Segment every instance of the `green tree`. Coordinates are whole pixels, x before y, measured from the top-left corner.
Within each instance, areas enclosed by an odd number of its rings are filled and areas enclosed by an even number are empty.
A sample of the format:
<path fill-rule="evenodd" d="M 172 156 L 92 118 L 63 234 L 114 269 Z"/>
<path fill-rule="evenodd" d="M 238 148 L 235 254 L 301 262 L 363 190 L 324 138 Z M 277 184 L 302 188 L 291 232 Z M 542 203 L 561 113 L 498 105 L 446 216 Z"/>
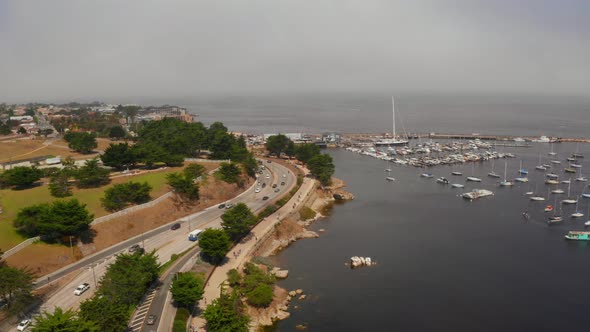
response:
<path fill-rule="evenodd" d="M 202 232 L 202 233 L 199 237 L 199 246 L 201 247 L 201 251 L 204 257 L 208 258 L 212 263 L 216 264 L 221 262 L 225 256 L 231 246 L 231 242 L 229 236 L 223 230 L 215 229 L 210 228 Z"/>
<path fill-rule="evenodd" d="M 130 204 L 142 204 L 147 202 L 151 199 L 150 192 L 152 188 L 147 182 L 141 183 L 131 181 L 121 184 L 117 184 L 112 187 L 105 190 L 105 194 L 101 201 L 102 205 L 106 210 L 113 211 L 120 210 L 129 205 Z"/>
<path fill-rule="evenodd" d="M 132 167 L 136 164 L 137 160 L 136 151 L 126 143 L 121 143 L 117 144 L 111 144 L 106 148 L 104 153 L 100 157 L 104 165 L 116 168 L 121 170 L 127 167 Z"/>
<path fill-rule="evenodd" d="M 65 133 L 64 138 L 68 143 L 68 147 L 71 149 L 84 154 L 91 153 L 93 149 L 97 147 L 96 137 L 93 133 L 79 132 L 70 132 Z"/>
<path fill-rule="evenodd" d="M 46 137 L 54 132 L 54 130 L 50 128 L 45 128 L 47 129 L 43 129 L 39 131 L 39 134 L 44 136 L 46 138 L 48 138 Z"/>
<path fill-rule="evenodd" d="M 228 277 L 227 280 L 230 286 L 233 287 L 240 285 L 242 281 L 241 275 L 236 269 L 232 269 L 228 271 L 227 276 Z"/>
<path fill-rule="evenodd" d="M 180 307 L 191 308 L 198 301 L 202 298 L 204 292 L 203 288 L 204 284 L 203 278 L 192 272 L 187 272 L 185 273 L 177 273 L 170 290 L 174 300 Z"/>
<path fill-rule="evenodd" d="M 49 187 L 50 192 L 52 196 L 57 197 L 67 197 L 72 195 L 71 186 L 69 181 L 70 177 L 70 172 L 66 169 L 57 172 L 51 176 Z"/>
<path fill-rule="evenodd" d="M 206 169 L 203 165 L 199 164 L 189 164 L 189 165 L 185 167 L 184 171 L 185 177 L 192 179 L 196 179 L 204 175 L 206 171 Z"/>
<path fill-rule="evenodd" d="M 283 153 L 287 151 L 290 147 L 290 142 L 293 143 L 288 137 L 282 134 L 277 134 L 279 135 L 274 135 L 267 138 L 266 143 L 266 148 L 270 153 L 275 155 L 278 157 Z"/>
<path fill-rule="evenodd" d="M 17 133 L 20 134 L 27 134 L 27 130 L 23 127 L 22 126 L 18 128 Z"/>
<path fill-rule="evenodd" d="M 207 322 L 207 331 L 214 332 L 247 332 L 249 329 L 249 324 L 250 320 L 245 311 L 244 306 L 238 295 L 235 292 L 231 294 L 226 294 L 222 293 L 220 297 L 212 302 L 206 309 L 203 314 L 203 316 Z"/>
<path fill-rule="evenodd" d="M 242 161 L 242 165 L 247 175 L 253 178 L 256 176 L 256 169 L 258 168 L 258 164 L 253 154 L 249 153 L 247 157 Z"/>
<path fill-rule="evenodd" d="M 110 171 L 107 169 L 100 166 L 97 157 L 86 161 L 85 165 L 78 169 L 79 170 L 75 173 L 75 177 L 78 182 L 78 187 L 84 188 L 93 187 L 98 187 L 109 183 L 110 181 L 109 174 L 110 176 Z"/>
<path fill-rule="evenodd" d="M 237 183 L 239 186 L 242 181 L 240 177 L 241 171 L 238 165 L 234 163 L 227 163 L 223 162 L 225 163 L 221 163 L 219 168 L 216 172 L 216 175 L 223 181 L 229 183 Z"/>
<path fill-rule="evenodd" d="M 127 306 L 117 303 L 106 297 L 95 296 L 90 299 L 85 301 L 80 304 L 79 317 L 84 320 L 95 322 L 102 332 L 115 332 L 124 331 L 127 327 L 127 323 L 129 319 L 129 311 Z"/>
<path fill-rule="evenodd" d="M 78 318 L 76 313 L 72 310 L 63 311 L 63 308 L 57 307 L 53 313 L 44 312 L 35 322 L 32 327 L 32 332 L 98 332 L 100 330 L 96 324 L 92 322 L 84 320 Z"/>
<path fill-rule="evenodd" d="M 174 191 L 176 195 L 184 201 L 191 202 L 197 201 L 199 198 L 199 188 L 197 184 L 189 177 L 178 172 L 174 172 L 166 175 L 167 183 Z"/>
<path fill-rule="evenodd" d="M 332 156 L 325 154 L 318 154 L 310 159 L 307 165 L 312 174 L 313 174 L 317 177 L 321 184 L 325 186 L 330 184 L 331 180 L 331 177 L 335 171 L 335 167 L 332 160 Z"/>
<path fill-rule="evenodd" d="M 28 305 L 32 303 L 33 299 L 32 291 L 33 287 L 34 274 L 30 271 L 26 269 L 22 269 L 9 266 L 0 261 L 0 299 L 4 299 L 7 303 L 7 307 L 11 313 L 17 314 L 23 311 Z"/>
<path fill-rule="evenodd" d="M 97 292 L 98 296 L 103 296 L 111 300 L 115 303 L 127 306 L 132 305 L 136 305 L 150 285 L 158 279 L 159 266 L 154 252 L 145 255 L 135 254 L 122 254 L 118 255 L 116 261 L 107 268 L 107 271 L 101 280 L 99 288 Z"/>
<path fill-rule="evenodd" d="M 3 185 L 1 186 L 22 188 L 30 186 L 34 183 L 38 181 L 43 175 L 43 171 L 34 167 L 28 167 L 18 166 L 5 171 L 0 176 L 0 183 Z"/>
<path fill-rule="evenodd" d="M 120 105 L 116 108 L 120 113 L 124 114 L 128 122 L 134 122 L 134 120 L 138 113 L 141 108 L 138 106 L 131 105 L 125 106 Z"/>
<path fill-rule="evenodd" d="M 122 126 L 114 126 L 109 129 L 109 137 L 112 139 L 122 139 L 126 137 L 126 133 Z"/>
<path fill-rule="evenodd" d="M 221 224 L 224 231 L 228 234 L 231 239 L 235 241 L 241 238 L 249 232 L 252 225 L 254 225 L 257 221 L 255 216 L 245 203 L 238 203 L 237 205 L 228 210 L 221 216 L 222 222 Z"/>
<path fill-rule="evenodd" d="M 211 153 L 211 158 L 220 160 L 225 159 L 231 159 L 232 155 L 232 149 L 235 144 L 235 138 L 231 134 L 221 131 L 217 131 L 210 144 L 209 149 Z"/>
<path fill-rule="evenodd" d="M 12 133 L 10 125 L 8 123 L 9 121 L 4 122 L 0 121 L 0 135 L 8 135 Z"/>
<path fill-rule="evenodd" d="M 44 203 L 23 208 L 18 213 L 13 223 L 16 229 L 20 232 L 28 236 L 34 236 L 39 235 L 49 240 L 55 240 L 65 236 L 76 236 L 88 230 L 89 226 L 93 219 L 93 215 L 88 212 L 85 204 L 80 204 L 77 198 L 63 201 L 59 200 L 52 203 Z"/>
<path fill-rule="evenodd" d="M 272 303 L 274 295 L 273 292 L 273 287 L 267 284 L 260 284 L 252 290 L 247 293 L 246 292 L 247 302 L 256 307 L 268 307 Z"/>
<path fill-rule="evenodd" d="M 295 155 L 298 160 L 306 164 L 310 161 L 309 160 L 315 156 L 320 154 L 320 148 L 317 144 L 305 143 L 307 144 L 302 144 L 297 146 L 295 150 Z"/>

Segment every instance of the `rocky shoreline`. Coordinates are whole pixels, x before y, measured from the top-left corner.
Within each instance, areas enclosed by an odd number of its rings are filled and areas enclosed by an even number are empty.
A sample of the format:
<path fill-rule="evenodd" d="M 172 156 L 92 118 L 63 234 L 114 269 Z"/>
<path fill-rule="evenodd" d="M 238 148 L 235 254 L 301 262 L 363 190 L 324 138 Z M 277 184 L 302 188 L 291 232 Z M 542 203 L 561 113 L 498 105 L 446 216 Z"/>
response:
<path fill-rule="evenodd" d="M 332 177 L 332 185 L 328 187 L 316 187 L 311 195 L 304 200 L 298 214 L 289 216 L 279 223 L 266 239 L 261 239 L 261 244 L 252 255 L 258 257 L 267 257 L 275 255 L 295 241 L 302 239 L 319 237 L 319 233 L 306 229 L 309 225 L 325 216 L 335 202 L 345 201 L 354 199 L 354 195 L 344 189 L 346 185 L 344 181 Z M 269 307 L 261 309 L 249 307 L 248 313 L 252 319 L 250 331 L 259 331 L 260 327 L 272 325 L 276 321 L 290 317 L 289 306 L 294 300 L 302 301 L 308 296 L 300 289 L 290 291 L 275 285 L 274 292 L 275 298 Z M 271 272 L 279 279 L 288 278 L 288 271 L 275 267 Z M 305 207 L 313 210 L 313 217 L 304 219 L 302 211 Z M 305 330 L 305 325 L 300 327 Z"/>

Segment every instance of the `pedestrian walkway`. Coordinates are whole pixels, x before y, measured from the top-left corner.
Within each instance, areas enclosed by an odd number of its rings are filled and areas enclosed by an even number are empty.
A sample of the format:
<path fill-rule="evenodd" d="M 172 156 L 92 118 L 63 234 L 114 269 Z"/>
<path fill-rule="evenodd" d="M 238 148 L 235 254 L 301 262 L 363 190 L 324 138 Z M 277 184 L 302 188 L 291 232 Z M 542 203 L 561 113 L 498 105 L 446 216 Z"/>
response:
<path fill-rule="evenodd" d="M 199 307 L 202 310 L 215 299 L 219 297 L 221 288 L 227 277 L 228 271 L 232 269 L 239 269 L 248 261 L 251 254 L 257 247 L 259 238 L 261 240 L 274 229 L 275 225 L 295 211 L 299 206 L 312 191 L 315 185 L 315 180 L 305 177 L 300 188 L 286 204 L 272 215 L 268 216 L 253 228 L 251 232 L 252 234 L 247 240 L 242 243 L 238 243 L 226 256 L 226 263 L 217 267 L 211 275 L 205 287 L 203 298 L 199 303 Z M 200 317 L 194 317 L 191 323 L 192 331 L 205 331 L 205 320 Z"/>

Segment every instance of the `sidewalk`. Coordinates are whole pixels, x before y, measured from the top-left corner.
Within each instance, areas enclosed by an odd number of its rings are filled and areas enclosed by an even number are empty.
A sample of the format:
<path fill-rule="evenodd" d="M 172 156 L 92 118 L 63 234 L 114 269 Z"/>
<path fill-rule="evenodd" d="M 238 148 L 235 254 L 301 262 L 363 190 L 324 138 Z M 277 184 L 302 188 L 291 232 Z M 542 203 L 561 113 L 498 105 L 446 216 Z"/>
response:
<path fill-rule="evenodd" d="M 215 299 L 219 297 L 222 283 L 226 280 L 228 271 L 235 268 L 239 270 L 249 259 L 251 254 L 257 247 L 259 238 L 261 240 L 271 233 L 275 225 L 295 211 L 299 208 L 299 206 L 312 191 L 315 185 L 315 180 L 304 176 L 302 185 L 292 198 L 280 209 L 260 222 L 251 232 L 252 234 L 246 242 L 237 244 L 227 255 L 226 263 L 216 268 L 210 277 L 208 282 L 205 287 L 203 299 L 199 303 L 199 307 L 202 311 Z M 193 317 L 191 325 L 197 328 L 192 331 L 206 331 L 205 327 L 206 321 L 200 317 Z M 233 256 L 236 252 L 236 257 Z"/>

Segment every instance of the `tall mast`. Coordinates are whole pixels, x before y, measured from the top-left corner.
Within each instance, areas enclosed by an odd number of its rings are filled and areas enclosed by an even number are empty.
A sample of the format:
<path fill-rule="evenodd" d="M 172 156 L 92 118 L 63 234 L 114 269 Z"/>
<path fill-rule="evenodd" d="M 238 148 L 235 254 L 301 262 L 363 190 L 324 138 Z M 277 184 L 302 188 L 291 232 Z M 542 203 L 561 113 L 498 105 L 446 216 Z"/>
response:
<path fill-rule="evenodd" d="M 392 106 L 393 120 L 393 124 L 392 129 L 393 127 L 392 134 L 392 138 L 395 138 L 396 134 L 395 117 L 395 111 L 394 98 L 392 95 Z"/>

